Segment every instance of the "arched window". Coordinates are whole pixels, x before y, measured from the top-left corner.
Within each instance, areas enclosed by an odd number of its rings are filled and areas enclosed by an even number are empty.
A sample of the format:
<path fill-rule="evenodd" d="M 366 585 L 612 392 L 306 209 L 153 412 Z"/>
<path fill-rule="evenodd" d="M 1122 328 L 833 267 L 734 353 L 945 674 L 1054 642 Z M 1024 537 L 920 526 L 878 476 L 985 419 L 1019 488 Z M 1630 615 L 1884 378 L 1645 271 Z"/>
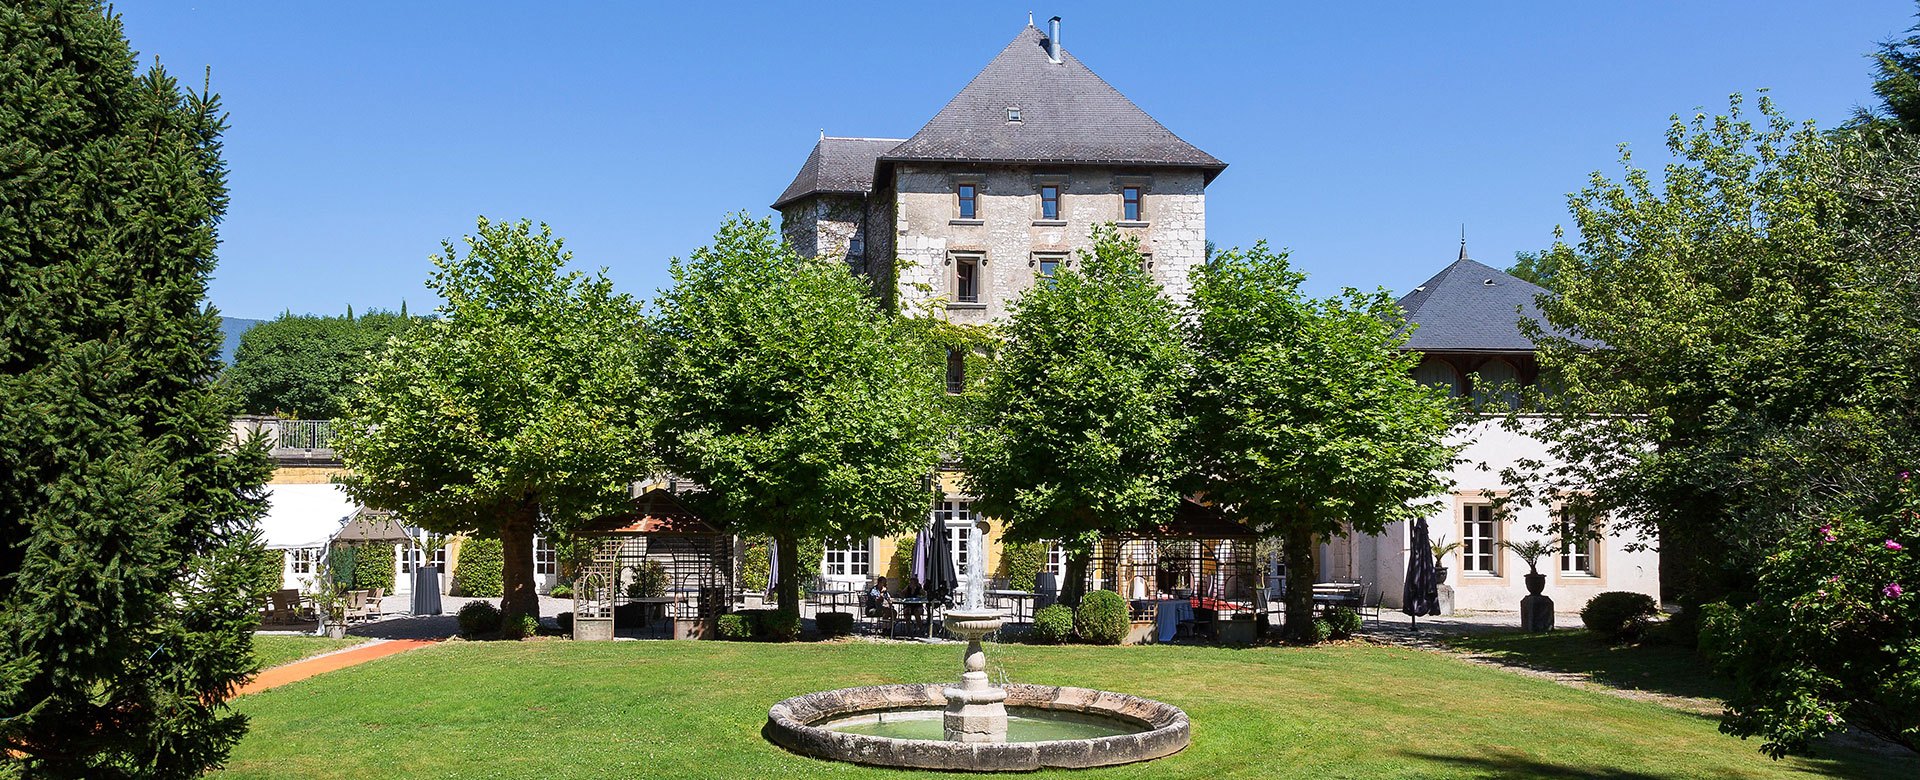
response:
<path fill-rule="evenodd" d="M 1450 396 L 1458 396 L 1462 394 L 1462 383 L 1458 373 L 1451 364 L 1438 358 L 1426 357 L 1414 370 L 1414 378 L 1422 384 L 1447 388 Z"/>
<path fill-rule="evenodd" d="M 1496 400 L 1508 405 L 1515 405 L 1519 402 L 1518 383 L 1518 373 L 1512 364 L 1500 359 L 1493 359 L 1481 365 L 1475 373 L 1473 388 L 1474 399 L 1477 404 L 1485 405 Z"/>

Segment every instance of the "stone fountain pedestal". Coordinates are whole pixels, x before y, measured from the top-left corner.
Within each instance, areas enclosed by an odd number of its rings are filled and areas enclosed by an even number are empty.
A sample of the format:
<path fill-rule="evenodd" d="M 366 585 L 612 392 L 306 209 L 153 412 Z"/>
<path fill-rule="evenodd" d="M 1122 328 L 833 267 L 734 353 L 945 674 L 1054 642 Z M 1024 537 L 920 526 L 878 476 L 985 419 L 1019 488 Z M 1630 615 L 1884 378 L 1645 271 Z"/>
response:
<path fill-rule="evenodd" d="M 1006 694 L 1004 690 L 990 685 L 980 639 L 1002 627 L 1005 618 L 997 611 L 954 609 L 943 612 L 943 624 L 950 634 L 967 642 L 963 663 L 964 669 L 959 687 L 945 688 L 947 707 L 943 715 L 945 740 L 974 743 L 1005 743 L 1007 731 Z"/>

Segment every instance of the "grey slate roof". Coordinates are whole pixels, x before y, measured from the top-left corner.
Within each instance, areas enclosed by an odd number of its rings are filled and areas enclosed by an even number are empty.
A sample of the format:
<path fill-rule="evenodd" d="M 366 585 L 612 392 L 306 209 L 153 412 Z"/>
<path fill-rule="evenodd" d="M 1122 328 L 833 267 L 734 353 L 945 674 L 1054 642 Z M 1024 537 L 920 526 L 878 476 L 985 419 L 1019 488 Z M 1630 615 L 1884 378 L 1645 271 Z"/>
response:
<path fill-rule="evenodd" d="M 1534 301 L 1536 295 L 1551 294 L 1547 289 L 1470 259 L 1463 244 L 1458 260 L 1397 301 L 1409 322 L 1419 325 L 1404 349 L 1423 351 L 1531 352 L 1536 345 L 1522 333 L 1517 323 L 1524 318 L 1545 322 Z M 1599 342 L 1576 338 L 1577 342 L 1597 347 Z"/>
<path fill-rule="evenodd" d="M 1063 49 L 1060 64 L 1049 61 L 1046 34 L 1029 25 L 920 131 L 879 159 L 886 161 L 959 161 L 963 162 L 1121 164 L 1204 168 L 1208 182 L 1227 165 L 1176 136 Z M 1020 108 L 1021 122 L 1007 122 L 1008 107 Z"/>
<path fill-rule="evenodd" d="M 816 145 L 796 176 L 772 206 L 776 210 L 797 199 L 819 193 L 866 194 L 872 190 L 877 158 L 883 153 L 899 144 L 901 139 L 823 137 Z"/>

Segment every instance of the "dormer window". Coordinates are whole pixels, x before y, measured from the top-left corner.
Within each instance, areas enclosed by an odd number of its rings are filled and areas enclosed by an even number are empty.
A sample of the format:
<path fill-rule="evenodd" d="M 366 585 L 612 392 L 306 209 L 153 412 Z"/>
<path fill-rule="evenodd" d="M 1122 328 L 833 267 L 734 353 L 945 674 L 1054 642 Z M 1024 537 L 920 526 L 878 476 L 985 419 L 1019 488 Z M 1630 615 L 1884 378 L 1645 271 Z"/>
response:
<path fill-rule="evenodd" d="M 1007 123 L 1022 123 L 1021 109 L 1016 106 L 1009 106 L 1007 109 Z"/>

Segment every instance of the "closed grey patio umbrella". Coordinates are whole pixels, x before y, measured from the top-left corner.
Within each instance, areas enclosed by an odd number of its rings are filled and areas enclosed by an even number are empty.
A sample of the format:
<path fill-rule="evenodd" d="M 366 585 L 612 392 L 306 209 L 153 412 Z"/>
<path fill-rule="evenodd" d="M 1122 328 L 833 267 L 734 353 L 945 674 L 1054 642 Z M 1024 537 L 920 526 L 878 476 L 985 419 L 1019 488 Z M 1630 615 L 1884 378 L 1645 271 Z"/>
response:
<path fill-rule="evenodd" d="M 1415 521 L 1411 532 L 1408 567 L 1403 587 L 1402 612 L 1409 615 L 1416 628 L 1419 615 L 1439 615 L 1436 571 L 1427 520 L 1423 518 Z"/>

